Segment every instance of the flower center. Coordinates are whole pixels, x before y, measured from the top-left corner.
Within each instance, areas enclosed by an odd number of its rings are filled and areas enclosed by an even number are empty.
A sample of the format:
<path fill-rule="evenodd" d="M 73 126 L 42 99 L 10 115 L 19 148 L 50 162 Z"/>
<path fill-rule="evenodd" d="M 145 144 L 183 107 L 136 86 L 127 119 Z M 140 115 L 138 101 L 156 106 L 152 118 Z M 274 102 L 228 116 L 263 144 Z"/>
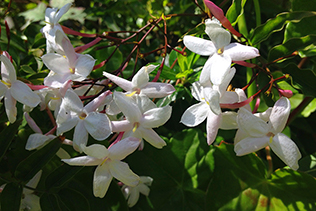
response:
<path fill-rule="evenodd" d="M 133 131 L 134 133 L 139 126 L 139 123 L 137 121 L 136 123 L 134 123 Z"/>
<path fill-rule="evenodd" d="M 85 113 L 81 113 L 79 116 L 80 119 L 82 120 L 86 118 L 87 114 Z"/>
<path fill-rule="evenodd" d="M 222 55 L 224 51 L 224 47 L 221 47 L 223 48 L 219 48 L 217 51 L 217 54 L 221 55 L 221 53 Z"/>

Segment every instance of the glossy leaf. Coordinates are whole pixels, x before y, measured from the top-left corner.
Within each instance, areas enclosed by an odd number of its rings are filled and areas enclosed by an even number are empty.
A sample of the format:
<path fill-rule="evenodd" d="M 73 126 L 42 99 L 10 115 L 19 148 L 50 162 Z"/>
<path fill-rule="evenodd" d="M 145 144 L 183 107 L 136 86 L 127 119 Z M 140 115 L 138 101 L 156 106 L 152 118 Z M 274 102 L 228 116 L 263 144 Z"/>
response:
<path fill-rule="evenodd" d="M 35 151 L 18 165 L 15 172 L 15 177 L 22 181 L 26 182 L 28 181 L 40 170 L 55 156 L 61 145 L 61 142 L 59 138 L 56 138 L 42 148 L 38 150 Z"/>
<path fill-rule="evenodd" d="M 7 183 L 1 194 L 1 201 L 0 199 L 1 205 L 1 210 L 6 211 L 19 211 L 20 209 L 21 197 L 22 199 L 22 193 L 23 189 L 21 185 L 16 183 Z"/>
<path fill-rule="evenodd" d="M 0 161 L 5 154 L 14 138 L 16 133 L 17 133 L 19 127 L 21 123 L 21 121 L 16 121 L 15 123 L 11 124 L 3 129 L 0 134 Z"/>
<path fill-rule="evenodd" d="M 282 30 L 285 24 L 291 22 L 298 22 L 302 19 L 308 17 L 310 17 L 316 15 L 316 12 L 308 11 L 299 11 L 295 12 L 286 12 L 279 14 L 274 18 L 269 20 L 265 23 L 259 26 L 253 31 L 249 37 L 251 37 L 250 40 L 252 44 L 253 45 L 257 44 L 265 40 L 273 33 Z"/>
<path fill-rule="evenodd" d="M 295 51 L 301 50 L 316 42 L 316 35 L 306 35 L 308 36 L 297 38 L 293 38 L 288 40 L 284 43 L 280 45 L 278 45 L 272 48 L 269 53 L 268 60 L 270 61 L 274 61 L 274 60 L 282 57 L 287 56 L 291 54 Z"/>
<path fill-rule="evenodd" d="M 237 23 L 239 18 L 244 12 L 244 7 L 247 0 L 234 0 L 232 4 L 229 8 L 226 14 L 227 19 L 231 22 L 232 26 L 233 26 Z"/>
<path fill-rule="evenodd" d="M 60 200 L 60 199 L 57 194 L 43 193 L 45 194 L 41 195 L 40 200 L 41 209 L 44 211 L 70 211 Z"/>
<path fill-rule="evenodd" d="M 299 69 L 294 63 L 290 63 L 290 64 L 283 68 L 283 73 L 288 74 L 292 77 L 293 81 L 292 80 L 292 85 L 296 88 L 300 89 L 306 96 L 311 96 L 316 97 L 316 89 L 315 85 L 316 77 L 314 73 L 310 70 L 306 69 Z"/>

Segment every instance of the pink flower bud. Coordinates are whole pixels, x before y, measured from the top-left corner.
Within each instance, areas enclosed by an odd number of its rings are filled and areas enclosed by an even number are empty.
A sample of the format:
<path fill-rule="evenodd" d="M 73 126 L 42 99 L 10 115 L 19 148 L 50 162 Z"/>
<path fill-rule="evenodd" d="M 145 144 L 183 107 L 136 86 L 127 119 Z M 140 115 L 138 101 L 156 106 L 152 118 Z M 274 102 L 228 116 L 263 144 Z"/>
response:
<path fill-rule="evenodd" d="M 293 96 L 293 92 L 290 90 L 286 90 L 278 89 L 278 91 L 280 94 L 281 95 L 287 98 L 291 98 Z"/>
<path fill-rule="evenodd" d="M 223 26 L 229 30 L 230 32 L 238 37 L 241 37 L 242 35 L 234 29 L 229 21 L 224 15 L 223 10 L 216 5 L 211 1 L 207 0 L 204 0 L 205 5 L 206 5 L 214 17 L 219 20 Z"/>

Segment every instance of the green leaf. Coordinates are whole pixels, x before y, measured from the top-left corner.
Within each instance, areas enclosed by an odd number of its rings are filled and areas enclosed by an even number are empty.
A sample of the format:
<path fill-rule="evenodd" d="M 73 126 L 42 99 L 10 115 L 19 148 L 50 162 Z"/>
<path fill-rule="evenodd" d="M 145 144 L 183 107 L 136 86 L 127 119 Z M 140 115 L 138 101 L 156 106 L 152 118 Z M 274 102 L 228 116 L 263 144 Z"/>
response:
<path fill-rule="evenodd" d="M 61 145 L 61 141 L 58 137 L 54 139 L 49 143 L 42 148 L 38 150 L 35 151 L 18 165 L 15 172 L 15 177 L 21 180 L 22 181 L 26 182 L 33 178 L 36 173 L 40 170 L 54 157 L 56 153 L 59 149 Z"/>
<path fill-rule="evenodd" d="M 316 42 L 316 35 L 308 35 L 308 36 L 297 38 L 293 38 L 288 40 L 284 43 L 280 45 L 278 45 L 272 48 L 269 53 L 268 60 L 269 61 L 273 61 L 276 59 L 289 55 L 295 51 L 301 50 Z"/>
<path fill-rule="evenodd" d="M 1 133 L 0 134 L 0 162 L 3 156 L 4 156 L 16 134 L 20 125 L 22 121 L 16 121 L 15 123 L 11 124 L 3 129 Z"/>
<path fill-rule="evenodd" d="M 57 194 L 44 193 L 40 198 L 40 202 L 41 210 L 46 211 L 70 211 L 60 200 L 60 199 Z"/>
<path fill-rule="evenodd" d="M 26 11 L 19 14 L 20 16 L 24 16 L 24 18 L 30 22 L 35 22 L 40 21 L 45 19 L 45 16 L 46 4 L 42 2 L 39 2 L 38 6 L 36 8 L 29 10 Z"/>
<path fill-rule="evenodd" d="M 48 189 L 59 189 L 63 187 L 85 167 L 73 166 L 65 165 L 61 165 L 60 167 L 55 170 L 47 177 L 45 182 L 47 190 Z"/>
<path fill-rule="evenodd" d="M 22 68 L 20 69 L 26 73 L 31 74 L 35 74 L 36 72 L 28 65 L 23 65 L 19 68 Z"/>
<path fill-rule="evenodd" d="M 20 206 L 22 194 L 23 189 L 21 185 L 16 183 L 10 183 L 6 184 L 1 194 L 1 210 L 6 211 L 18 211 L 20 210 Z"/>
<path fill-rule="evenodd" d="M 159 150 L 150 146 L 149 144 L 145 144 L 144 150 L 135 152 L 128 157 L 128 162 L 132 169 L 140 175 L 149 176 L 153 178 L 149 199 L 152 205 L 152 210 L 204 210 L 204 205 L 202 201 L 214 166 L 212 154 L 212 146 L 207 146 L 206 139 L 202 133 L 195 129 L 190 129 L 174 135 L 163 149 Z M 145 198 L 141 196 L 137 206 L 141 210 L 148 210 L 148 202 Z"/>
<path fill-rule="evenodd" d="M 244 13 L 244 6 L 247 0 L 234 0 L 232 4 L 227 11 L 226 15 L 227 19 L 231 22 L 232 26 L 236 25 L 240 16 Z"/>
<path fill-rule="evenodd" d="M 59 195 L 61 200 L 65 205 L 67 207 L 71 210 L 76 210 L 81 211 L 79 210 L 85 211 L 89 211 L 90 209 L 89 203 L 88 201 L 81 193 L 69 188 L 65 188 L 67 189 L 63 189 L 57 194 Z"/>
<path fill-rule="evenodd" d="M 258 44 L 259 43 L 265 40 L 273 33 L 279 31 L 283 29 L 284 25 L 290 22 L 298 22 L 304 18 L 314 16 L 316 15 L 316 12 L 310 11 L 299 11 L 295 12 L 286 12 L 278 14 L 275 18 L 271 19 L 270 19 L 265 23 L 259 26 L 253 31 L 249 37 L 251 37 L 250 41 L 251 41 L 252 45 Z"/>
<path fill-rule="evenodd" d="M 288 74 L 292 77 L 293 81 L 292 80 L 292 85 L 296 88 L 301 90 L 306 96 L 311 96 L 316 97 L 316 89 L 315 85 L 316 77 L 314 73 L 310 70 L 306 69 L 301 69 L 297 67 L 298 66 L 293 63 L 291 63 L 282 69 L 283 73 Z"/>
<path fill-rule="evenodd" d="M 207 194 L 206 203 L 207 210 L 264 210 L 312 210 L 316 205 L 314 197 L 316 194 L 316 180 L 309 175 L 288 169 L 276 170 L 269 178 L 266 172 L 265 167 L 258 157 L 254 154 L 250 154 L 242 157 L 236 157 L 233 149 L 233 145 L 229 145 L 221 144 L 214 152 L 215 163 L 217 164 L 214 171 L 214 176 L 209 186 L 209 190 Z"/>
<path fill-rule="evenodd" d="M 310 116 L 310 114 L 316 111 L 316 99 L 313 99 L 304 109 L 301 114 L 306 118 L 309 116 Z"/>

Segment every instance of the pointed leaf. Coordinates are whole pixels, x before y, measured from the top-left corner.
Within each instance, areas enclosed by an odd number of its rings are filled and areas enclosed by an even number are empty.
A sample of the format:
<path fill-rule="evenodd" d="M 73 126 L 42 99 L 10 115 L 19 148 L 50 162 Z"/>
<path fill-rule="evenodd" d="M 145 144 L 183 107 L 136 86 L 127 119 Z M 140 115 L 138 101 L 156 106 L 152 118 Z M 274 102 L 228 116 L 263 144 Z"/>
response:
<path fill-rule="evenodd" d="M 20 206 L 22 194 L 23 189 L 22 186 L 16 183 L 8 183 L 10 184 L 6 184 L 1 194 L 1 201 L 0 199 L 1 205 L 1 210 L 6 211 L 6 210 L 11 211 L 18 211 L 20 210 Z"/>
<path fill-rule="evenodd" d="M 15 123 L 11 124 L 3 129 L 1 133 L 0 134 L 0 161 L 4 155 L 9 147 L 11 143 L 14 138 L 15 134 L 16 134 L 21 123 L 21 121 L 16 121 Z"/>

